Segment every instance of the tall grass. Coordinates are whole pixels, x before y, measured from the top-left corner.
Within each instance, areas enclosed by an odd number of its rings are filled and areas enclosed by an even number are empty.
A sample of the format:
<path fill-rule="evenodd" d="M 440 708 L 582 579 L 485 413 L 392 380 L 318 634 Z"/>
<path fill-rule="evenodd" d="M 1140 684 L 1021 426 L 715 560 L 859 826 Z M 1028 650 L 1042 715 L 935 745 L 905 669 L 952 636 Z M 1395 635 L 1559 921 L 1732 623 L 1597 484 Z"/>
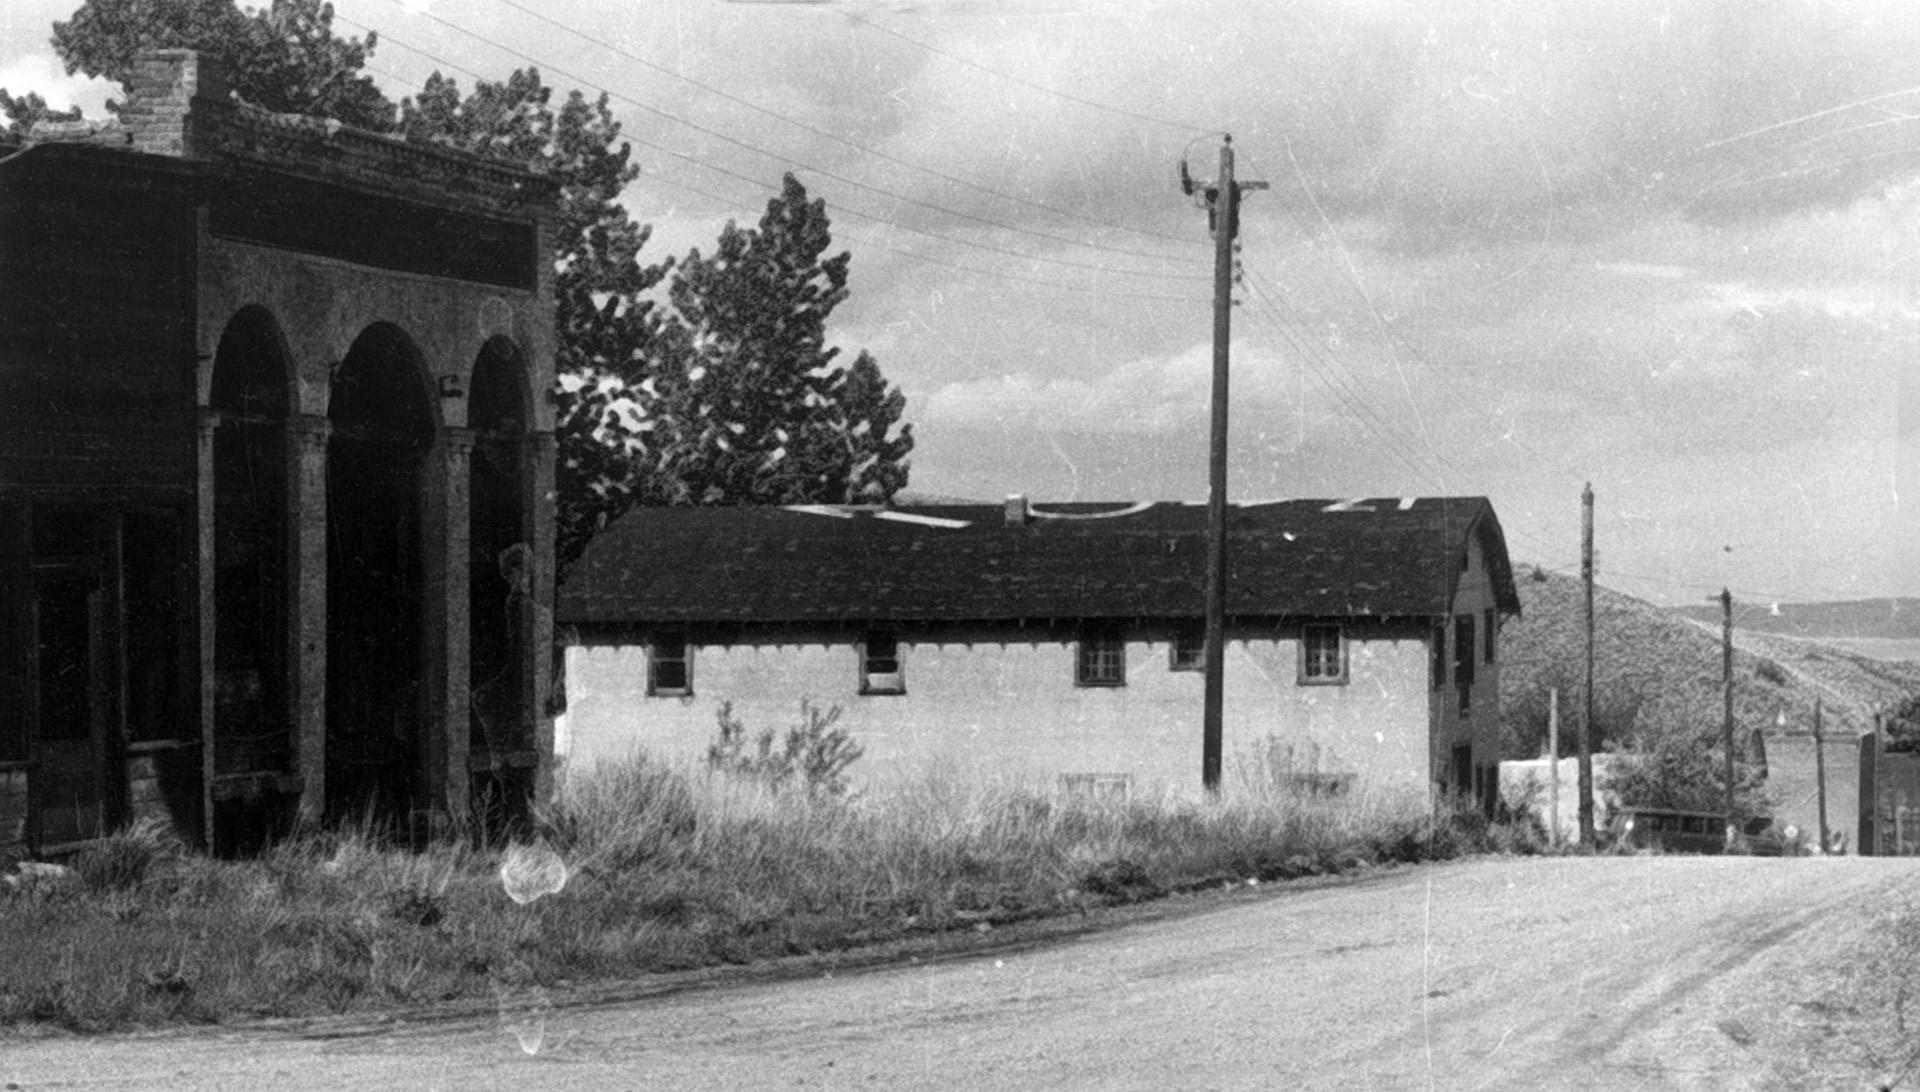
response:
<path fill-rule="evenodd" d="M 1470 826 L 1430 811 L 1424 797 L 1357 788 L 1331 796 L 1274 754 L 1241 763 L 1228 791 L 1213 799 L 1104 800 L 1065 794 L 1043 784 L 975 779 L 949 771 L 889 791 L 844 798 L 696 768 L 674 768 L 638 756 L 576 777 L 538 821 L 538 848 L 438 843 L 419 853 L 383 846 L 370 827 L 296 838 L 251 861 L 219 861 L 191 853 L 154 825 L 138 826 L 81 853 L 64 876 L 0 885 L 0 922 L 10 958 L 0 964 L 0 1023 L 43 1021 L 84 1029 L 267 1015 L 308 1015 L 449 1000 L 509 998 L 588 981 L 847 948 L 939 931 L 969 930 L 1204 887 L 1349 869 L 1370 862 L 1451 856 L 1473 846 Z M 535 886 L 516 882 L 516 871 L 551 861 Z"/>

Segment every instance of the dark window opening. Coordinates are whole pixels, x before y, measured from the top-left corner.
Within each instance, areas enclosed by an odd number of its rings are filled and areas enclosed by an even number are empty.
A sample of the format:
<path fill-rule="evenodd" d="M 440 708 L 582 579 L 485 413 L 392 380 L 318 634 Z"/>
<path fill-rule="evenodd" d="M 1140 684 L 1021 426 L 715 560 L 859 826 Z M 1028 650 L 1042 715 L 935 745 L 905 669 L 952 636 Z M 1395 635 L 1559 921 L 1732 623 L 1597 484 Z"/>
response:
<path fill-rule="evenodd" d="M 861 694 L 900 694 L 905 692 L 904 679 L 897 635 L 889 631 L 873 631 L 866 635 L 862 648 Z"/>
<path fill-rule="evenodd" d="M 1475 620 L 1470 614 L 1455 618 L 1455 649 L 1454 672 L 1459 694 L 1459 710 L 1462 715 L 1470 714 L 1472 702 L 1472 691 L 1475 675 L 1475 661 L 1477 646 L 1475 631 Z"/>
<path fill-rule="evenodd" d="M 1076 658 L 1076 685 L 1084 687 L 1120 687 L 1126 684 L 1125 669 L 1126 665 L 1125 644 L 1120 634 L 1113 629 L 1089 629 L 1080 637 Z"/>
<path fill-rule="evenodd" d="M 200 731 L 193 721 L 183 662 L 184 651 L 195 646 L 190 613 L 185 607 L 185 590 L 192 585 L 182 541 L 182 522 L 172 513 L 134 513 L 127 516 L 124 526 L 124 569 L 127 717 L 128 738 L 136 742 L 196 738 Z"/>
<path fill-rule="evenodd" d="M 30 539 L 25 506 L 0 504 L 0 762 L 26 759 L 30 657 Z"/>
<path fill-rule="evenodd" d="M 1304 684 L 1323 684 L 1344 683 L 1348 677 L 1342 629 L 1337 625 L 1309 625 L 1302 629 L 1300 682 Z"/>
<path fill-rule="evenodd" d="M 691 694 L 690 673 L 690 651 L 683 634 L 662 634 L 655 636 L 649 647 L 648 674 L 648 694 L 659 696 L 685 696 Z"/>
<path fill-rule="evenodd" d="M 1177 631 L 1172 640 L 1169 669 L 1176 672 L 1199 672 L 1205 670 L 1205 630 L 1196 628 Z"/>
<path fill-rule="evenodd" d="M 92 598 L 98 584 L 93 574 L 61 571 L 39 574 L 36 578 L 36 649 L 39 665 L 38 713 L 40 738 L 48 740 L 87 739 L 93 731 L 92 640 Z"/>

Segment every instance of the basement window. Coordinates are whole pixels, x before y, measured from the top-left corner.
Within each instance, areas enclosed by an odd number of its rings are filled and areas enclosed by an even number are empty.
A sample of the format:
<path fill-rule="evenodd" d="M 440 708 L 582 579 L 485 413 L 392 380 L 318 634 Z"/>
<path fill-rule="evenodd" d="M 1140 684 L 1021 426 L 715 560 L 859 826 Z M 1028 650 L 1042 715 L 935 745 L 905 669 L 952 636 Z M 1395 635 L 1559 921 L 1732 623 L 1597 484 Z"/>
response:
<path fill-rule="evenodd" d="M 1347 660 L 1345 654 L 1343 633 L 1340 625 L 1307 625 L 1302 629 L 1300 671 L 1299 682 L 1303 685 L 1324 685 L 1343 684 L 1347 682 Z"/>
<path fill-rule="evenodd" d="M 1169 669 L 1175 672 L 1202 672 L 1205 667 L 1205 631 L 1199 627 L 1177 631 L 1171 643 Z"/>
<path fill-rule="evenodd" d="M 861 647 L 862 660 L 860 693 L 868 695 L 897 695 L 905 693 L 904 677 L 897 635 L 890 631 L 873 631 L 866 634 Z"/>
<path fill-rule="evenodd" d="M 1076 685 L 1084 687 L 1119 687 L 1125 685 L 1125 645 L 1121 636 L 1115 629 L 1090 629 L 1083 633 L 1079 641 L 1076 659 Z"/>
<path fill-rule="evenodd" d="M 684 634 L 668 633 L 654 636 L 648 648 L 648 695 L 653 696 L 687 696 L 692 694 L 690 652 Z"/>
<path fill-rule="evenodd" d="M 1132 776 L 1126 773 L 1065 773 L 1059 776 L 1062 790 L 1066 795 L 1101 801 L 1123 803 L 1130 799 Z"/>

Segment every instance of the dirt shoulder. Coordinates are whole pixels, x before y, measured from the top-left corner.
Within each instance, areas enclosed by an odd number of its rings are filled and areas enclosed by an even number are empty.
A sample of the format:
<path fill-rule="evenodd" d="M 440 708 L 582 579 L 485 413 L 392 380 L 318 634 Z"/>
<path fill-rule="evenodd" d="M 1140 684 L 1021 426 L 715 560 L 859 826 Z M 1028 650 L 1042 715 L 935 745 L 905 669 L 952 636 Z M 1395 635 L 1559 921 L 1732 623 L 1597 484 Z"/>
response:
<path fill-rule="evenodd" d="M 991 950 L 906 952 L 891 966 L 783 967 L 650 985 L 646 996 L 500 997 L 492 1011 L 393 1021 L 384 1027 L 255 1026 L 149 1036 L 15 1041 L 0 1047 L 0 1078 L 24 1088 L 260 1087 L 520 1088 L 1065 1087 L 1861 1088 L 1897 1080 L 1877 1036 L 1893 995 L 1846 999 L 1845 960 L 1871 949 L 1882 914 L 1920 880 L 1920 861 L 1664 858 L 1483 860 L 1391 870 L 1349 881 L 1148 904 L 1072 931 L 1052 922 L 990 938 Z"/>

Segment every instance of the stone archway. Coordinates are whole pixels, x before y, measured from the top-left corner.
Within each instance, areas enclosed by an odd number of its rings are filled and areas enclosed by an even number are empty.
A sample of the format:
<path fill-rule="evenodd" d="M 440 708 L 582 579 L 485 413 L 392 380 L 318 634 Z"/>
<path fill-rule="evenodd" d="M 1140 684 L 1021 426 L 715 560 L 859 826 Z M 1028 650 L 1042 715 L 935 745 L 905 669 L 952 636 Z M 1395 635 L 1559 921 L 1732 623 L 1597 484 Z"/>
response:
<path fill-rule="evenodd" d="M 430 805 L 425 767 L 432 658 L 427 629 L 426 455 L 436 435 L 437 417 L 422 354 L 403 331 L 386 323 L 365 329 L 333 373 L 328 411 L 331 428 L 327 465 L 327 536 L 326 811 L 335 818 L 370 813 L 381 821 L 399 819 Z"/>
<path fill-rule="evenodd" d="M 255 849 L 284 828 L 292 813 L 272 787 L 295 767 L 288 686 L 291 594 L 288 571 L 288 418 L 290 403 L 288 352 L 278 324 L 266 309 L 251 305 L 237 312 L 223 330 L 215 355 L 208 406 L 212 420 L 213 550 L 213 831 L 215 847 L 228 852 Z"/>
<path fill-rule="evenodd" d="M 469 390 L 468 420 L 473 439 L 469 489 L 469 642 L 472 691 L 469 751 L 473 776 L 471 792 L 477 819 L 490 831 L 501 835 L 525 820 L 536 763 L 532 642 L 535 606 L 531 597 L 530 507 L 526 482 L 526 441 L 530 417 L 530 392 L 520 351 L 510 340 L 497 336 L 486 343 L 476 361 Z"/>

